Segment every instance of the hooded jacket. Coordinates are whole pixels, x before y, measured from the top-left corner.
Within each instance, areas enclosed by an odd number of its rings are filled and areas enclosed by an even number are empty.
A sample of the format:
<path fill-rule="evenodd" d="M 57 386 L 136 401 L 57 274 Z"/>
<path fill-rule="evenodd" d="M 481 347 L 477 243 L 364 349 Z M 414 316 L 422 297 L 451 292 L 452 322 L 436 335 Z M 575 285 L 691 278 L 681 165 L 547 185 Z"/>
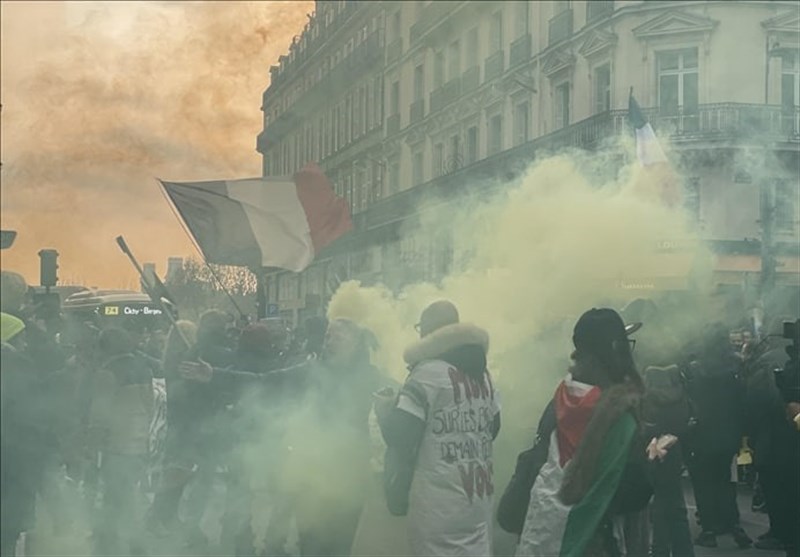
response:
<path fill-rule="evenodd" d="M 458 323 L 440 328 L 409 347 L 403 356 L 412 371 L 399 393 L 395 408 L 380 425 L 397 467 L 397 476 L 408 482 L 408 526 L 411 548 L 415 555 L 491 555 L 492 501 L 494 489 L 492 443 L 499 429 L 499 402 L 485 363 L 489 340 L 487 332 L 471 324 Z"/>

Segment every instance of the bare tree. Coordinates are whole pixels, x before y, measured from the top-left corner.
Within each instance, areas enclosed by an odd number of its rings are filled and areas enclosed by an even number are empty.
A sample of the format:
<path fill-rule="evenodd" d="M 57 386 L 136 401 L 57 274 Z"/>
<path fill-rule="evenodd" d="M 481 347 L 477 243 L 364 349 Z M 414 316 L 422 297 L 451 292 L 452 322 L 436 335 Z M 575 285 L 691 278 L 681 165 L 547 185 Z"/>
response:
<path fill-rule="evenodd" d="M 177 304 L 182 317 L 196 321 L 206 309 L 218 309 L 236 314 L 236 309 L 225 291 L 227 291 L 245 314 L 255 315 L 255 296 L 257 281 L 255 275 L 246 268 L 229 266 L 211 265 L 213 275 L 207 264 L 192 258 L 184 260 L 182 267 L 170 276 L 167 286 Z"/>

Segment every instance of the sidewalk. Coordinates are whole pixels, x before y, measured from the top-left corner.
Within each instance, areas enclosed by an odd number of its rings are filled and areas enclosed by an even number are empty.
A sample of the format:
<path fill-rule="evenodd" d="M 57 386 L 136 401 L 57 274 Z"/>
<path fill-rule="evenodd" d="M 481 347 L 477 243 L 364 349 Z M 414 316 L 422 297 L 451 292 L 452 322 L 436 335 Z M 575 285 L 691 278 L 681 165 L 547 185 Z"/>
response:
<path fill-rule="evenodd" d="M 759 550 L 752 547 L 744 550 L 737 547 L 730 536 L 719 536 L 717 548 L 707 548 L 695 546 L 696 557 L 783 557 L 785 552 L 767 551 Z M 738 495 L 738 504 L 741 516 L 741 525 L 750 537 L 754 539 L 768 530 L 768 519 L 767 514 L 751 512 L 752 491 L 745 486 L 739 486 Z M 502 531 L 498 526 L 495 530 L 495 557 L 513 557 L 516 544 L 515 537 Z M 684 491 L 693 539 L 700 533 L 695 517 L 696 507 L 692 491 L 687 481 Z"/>

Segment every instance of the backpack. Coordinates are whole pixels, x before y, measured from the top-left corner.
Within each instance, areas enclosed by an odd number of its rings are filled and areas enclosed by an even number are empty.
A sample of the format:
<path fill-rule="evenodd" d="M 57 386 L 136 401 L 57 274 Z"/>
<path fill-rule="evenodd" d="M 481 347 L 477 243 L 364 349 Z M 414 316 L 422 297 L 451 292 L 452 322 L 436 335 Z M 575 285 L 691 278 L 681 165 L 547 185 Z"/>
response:
<path fill-rule="evenodd" d="M 643 413 L 645 421 L 654 425 L 659 432 L 670 433 L 680 437 L 686 433 L 692 418 L 691 405 L 685 376 L 680 368 L 676 365 L 665 367 L 650 366 L 644 370 L 643 377 L 645 391 L 643 402 Z"/>
<path fill-rule="evenodd" d="M 502 529 L 510 533 L 521 535 L 530 502 L 531 491 L 540 470 L 547 460 L 551 436 L 557 425 L 554 403 L 552 399 L 545 409 L 540 420 L 533 446 L 519 454 L 514 473 L 500 500 L 497 510 L 497 520 Z"/>

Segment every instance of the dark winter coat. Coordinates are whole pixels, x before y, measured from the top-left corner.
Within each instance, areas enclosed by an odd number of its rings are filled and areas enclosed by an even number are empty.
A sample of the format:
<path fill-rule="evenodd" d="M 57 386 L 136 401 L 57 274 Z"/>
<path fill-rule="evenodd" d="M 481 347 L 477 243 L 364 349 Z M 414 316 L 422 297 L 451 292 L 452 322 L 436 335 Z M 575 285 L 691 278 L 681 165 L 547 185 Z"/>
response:
<path fill-rule="evenodd" d="M 693 451 L 702 451 L 707 454 L 735 454 L 739 449 L 744 431 L 744 409 L 745 395 L 744 386 L 739 377 L 741 363 L 731 351 L 707 356 L 689 366 L 689 393 L 693 403 L 694 412 L 697 423 L 693 428 L 688 439 Z"/>
<path fill-rule="evenodd" d="M 41 483 L 45 458 L 49 451 L 50 431 L 50 421 L 44 389 L 45 385 L 38 370 L 26 354 L 3 342 L 0 351 L 0 414 L 0 502 L 3 526 L 11 531 L 22 531 L 33 524 L 36 495 Z"/>
<path fill-rule="evenodd" d="M 180 362 L 168 362 L 164 370 L 168 394 L 167 417 L 169 427 L 182 431 L 183 436 L 199 437 L 215 436 L 219 434 L 217 420 L 231 399 L 226 392 L 220 391 L 215 385 L 185 379 L 180 376 L 177 369 Z M 235 363 L 235 353 L 226 346 L 212 342 L 201 342 L 199 339 L 197 344 L 191 348 L 184 359 L 188 361 L 197 361 L 201 359 L 215 368 L 228 368 Z M 204 442 L 198 439 L 197 441 L 192 440 L 190 444 Z"/>
<path fill-rule="evenodd" d="M 104 452 L 127 455 L 147 455 L 149 451 L 149 432 L 154 410 L 154 394 L 151 369 L 147 362 L 133 354 L 124 354 L 109 359 L 101 365 L 94 378 L 93 387 L 93 398 L 89 421 L 89 427 L 94 445 Z"/>

